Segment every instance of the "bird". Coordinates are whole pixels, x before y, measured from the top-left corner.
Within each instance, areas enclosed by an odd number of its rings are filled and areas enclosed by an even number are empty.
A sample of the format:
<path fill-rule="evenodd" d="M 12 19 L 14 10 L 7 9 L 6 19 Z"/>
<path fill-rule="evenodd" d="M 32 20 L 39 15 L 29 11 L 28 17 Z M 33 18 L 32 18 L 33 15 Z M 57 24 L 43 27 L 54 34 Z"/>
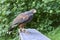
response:
<path fill-rule="evenodd" d="M 36 12 L 36 9 L 31 9 L 31 10 L 20 13 L 17 17 L 16 15 L 16 18 L 14 18 L 11 24 L 9 29 L 8 30 L 10 33 L 16 26 L 17 25 L 18 25 L 21 32 L 25 32 L 26 31 L 24 27 L 25 27 L 26 24 L 32 20 L 33 16 Z"/>

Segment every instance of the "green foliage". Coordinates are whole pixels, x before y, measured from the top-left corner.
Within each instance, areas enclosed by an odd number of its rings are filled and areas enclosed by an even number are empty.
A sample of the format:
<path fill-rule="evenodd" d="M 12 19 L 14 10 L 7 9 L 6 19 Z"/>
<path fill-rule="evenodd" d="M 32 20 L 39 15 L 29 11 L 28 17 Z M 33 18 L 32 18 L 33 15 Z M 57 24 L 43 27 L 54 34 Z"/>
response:
<path fill-rule="evenodd" d="M 42 33 L 45 33 L 48 34 L 50 32 L 52 33 L 51 31 L 55 30 L 58 27 L 60 26 L 60 1 L 59 0 L 56 0 L 54 1 L 54 0 L 0 0 L 0 36 L 1 38 L 0 38 L 2 40 L 6 39 L 6 40 L 18 40 L 18 33 L 17 30 L 13 32 L 13 34 L 12 35 L 5 35 L 6 32 L 7 32 L 8 29 L 9 28 L 10 24 L 14 18 L 20 13 L 35 8 L 37 10 L 37 13 L 34 16 L 33 20 L 25 26 L 28 26 L 28 28 L 34 28 L 42 32 Z M 53 38 L 52 40 L 54 40 Z M 14 35 L 12 36 L 12 35 Z M 2 39 L 2 38 L 4 38 Z M 7 39 L 6 38 L 7 38 Z M 60 40 L 60 39 L 59 39 Z"/>
<path fill-rule="evenodd" d="M 49 38 L 51 38 L 53 40 L 60 40 L 60 27 L 59 27 L 53 31 L 48 33 Z"/>

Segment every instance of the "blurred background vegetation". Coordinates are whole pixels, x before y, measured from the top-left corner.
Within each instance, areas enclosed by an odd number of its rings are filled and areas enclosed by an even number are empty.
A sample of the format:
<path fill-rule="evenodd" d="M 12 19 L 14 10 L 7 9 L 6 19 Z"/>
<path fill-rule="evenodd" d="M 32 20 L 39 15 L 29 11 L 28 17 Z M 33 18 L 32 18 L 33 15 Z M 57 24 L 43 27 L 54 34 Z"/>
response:
<path fill-rule="evenodd" d="M 0 40 L 18 40 L 19 39 L 18 34 L 18 30 L 12 32 L 14 33 L 11 35 L 5 35 L 5 34 L 7 31 L 9 27 L 11 22 L 16 16 L 22 12 L 35 8 L 37 11 L 37 12 L 34 16 L 32 21 L 26 25 L 28 29 L 29 28 L 34 28 L 41 32 L 47 36 L 52 40 L 60 40 L 60 0 L 0 0 Z"/>

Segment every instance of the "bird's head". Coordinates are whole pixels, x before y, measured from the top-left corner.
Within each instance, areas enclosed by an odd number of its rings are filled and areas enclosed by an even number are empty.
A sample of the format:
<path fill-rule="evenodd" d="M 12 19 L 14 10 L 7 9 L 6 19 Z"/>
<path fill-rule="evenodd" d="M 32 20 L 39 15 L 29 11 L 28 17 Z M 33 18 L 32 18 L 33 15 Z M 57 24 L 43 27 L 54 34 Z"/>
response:
<path fill-rule="evenodd" d="M 36 9 L 31 9 L 30 11 L 34 13 L 36 13 Z"/>

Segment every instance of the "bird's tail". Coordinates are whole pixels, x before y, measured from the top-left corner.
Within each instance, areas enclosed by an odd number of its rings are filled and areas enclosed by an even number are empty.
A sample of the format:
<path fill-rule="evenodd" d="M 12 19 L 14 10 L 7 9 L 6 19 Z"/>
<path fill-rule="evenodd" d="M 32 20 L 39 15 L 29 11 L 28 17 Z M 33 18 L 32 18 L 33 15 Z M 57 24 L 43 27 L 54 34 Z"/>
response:
<path fill-rule="evenodd" d="M 15 27 L 10 26 L 8 29 L 7 34 L 11 34 L 14 28 Z"/>
<path fill-rule="evenodd" d="M 9 26 L 8 31 L 11 31 L 15 28 L 10 27 Z"/>

